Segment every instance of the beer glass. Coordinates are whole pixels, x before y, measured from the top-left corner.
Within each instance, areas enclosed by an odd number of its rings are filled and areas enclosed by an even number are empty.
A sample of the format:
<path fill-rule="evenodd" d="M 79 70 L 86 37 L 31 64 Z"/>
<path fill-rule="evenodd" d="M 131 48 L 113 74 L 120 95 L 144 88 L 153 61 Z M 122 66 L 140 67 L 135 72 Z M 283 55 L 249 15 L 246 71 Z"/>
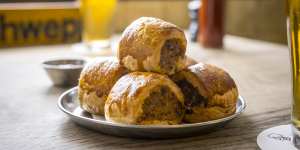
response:
<path fill-rule="evenodd" d="M 295 146 L 299 148 L 300 146 L 300 0 L 288 0 L 288 9 L 287 25 L 288 41 L 290 49 L 291 58 L 292 74 L 292 88 L 293 94 L 292 109 L 291 118 L 293 127 L 294 141 Z"/>
<path fill-rule="evenodd" d="M 83 31 L 82 32 L 82 41 L 87 50 L 88 51 L 92 52 L 96 52 L 100 54 L 104 52 L 110 51 L 110 40 L 112 33 L 112 20 L 114 13 L 117 1 L 118 0 L 80 0 L 80 11 L 82 18 Z"/>

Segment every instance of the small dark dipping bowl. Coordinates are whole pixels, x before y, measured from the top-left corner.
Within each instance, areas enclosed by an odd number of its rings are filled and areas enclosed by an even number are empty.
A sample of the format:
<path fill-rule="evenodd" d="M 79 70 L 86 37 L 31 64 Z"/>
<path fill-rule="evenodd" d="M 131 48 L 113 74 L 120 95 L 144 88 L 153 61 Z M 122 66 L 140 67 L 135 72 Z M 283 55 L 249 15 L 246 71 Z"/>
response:
<path fill-rule="evenodd" d="M 54 59 L 52 60 L 48 60 L 43 62 L 43 67 L 46 71 L 53 84 L 57 86 L 75 86 L 78 84 L 78 80 L 81 72 L 83 68 L 86 63 L 86 61 L 82 59 Z"/>

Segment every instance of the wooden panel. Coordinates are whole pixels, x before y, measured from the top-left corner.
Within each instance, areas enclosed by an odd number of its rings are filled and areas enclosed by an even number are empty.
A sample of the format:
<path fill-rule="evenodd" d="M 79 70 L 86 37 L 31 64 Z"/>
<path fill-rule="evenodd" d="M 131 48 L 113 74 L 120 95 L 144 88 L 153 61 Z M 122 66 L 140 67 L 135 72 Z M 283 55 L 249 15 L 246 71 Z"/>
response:
<path fill-rule="evenodd" d="M 226 29 L 227 33 L 252 38 L 263 40 L 271 41 L 275 42 L 286 43 L 286 32 L 285 1 L 283 0 L 227 0 L 226 11 Z"/>
<path fill-rule="evenodd" d="M 134 20 L 142 16 L 149 16 L 161 18 L 167 21 L 169 21 L 179 26 L 184 28 L 188 27 L 189 23 L 189 20 L 187 7 L 188 1 L 184 0 L 183 1 L 174 0 L 172 1 L 124 1 L 119 2 L 118 7 L 118 9 L 116 13 L 115 26 L 117 32 L 120 32 L 124 30 L 124 28 Z"/>
<path fill-rule="evenodd" d="M 227 0 L 225 8 L 226 8 L 225 30 L 227 34 L 230 34 L 242 36 L 250 38 L 282 43 L 286 43 L 285 11 L 285 2 L 281 0 Z M 119 2 L 118 10 L 116 16 L 116 21 L 115 26 L 117 32 L 121 32 L 130 22 L 139 17 L 144 16 L 152 16 L 162 18 L 166 20 L 174 23 L 183 28 L 188 28 L 189 22 L 188 11 L 187 7 L 188 1 L 184 0 L 156 0 L 152 1 L 148 0 L 130 0 Z"/>

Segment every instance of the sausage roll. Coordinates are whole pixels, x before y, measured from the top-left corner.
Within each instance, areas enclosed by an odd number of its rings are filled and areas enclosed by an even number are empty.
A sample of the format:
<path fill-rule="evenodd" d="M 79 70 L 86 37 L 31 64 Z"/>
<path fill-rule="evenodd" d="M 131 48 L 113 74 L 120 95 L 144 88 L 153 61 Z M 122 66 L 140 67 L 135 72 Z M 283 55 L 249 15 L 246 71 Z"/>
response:
<path fill-rule="evenodd" d="M 100 115 L 104 115 L 104 105 L 108 94 L 115 83 L 120 77 L 129 72 L 128 71 L 125 67 L 124 67 L 120 65 L 117 59 L 97 59 L 87 64 L 87 65 L 83 70 L 80 76 L 79 83 L 79 100 L 81 108 L 85 110 L 90 113 Z"/>
<path fill-rule="evenodd" d="M 235 113 L 236 108 L 236 104 L 238 97 L 238 91 L 235 83 L 228 73 L 221 69 L 215 66 L 207 64 L 199 63 L 189 67 L 183 71 L 179 72 L 172 76 L 173 81 L 180 87 L 184 95 L 185 99 L 185 106 L 186 110 L 185 114 L 184 121 L 190 123 L 194 123 L 207 121 L 222 118 L 228 116 Z"/>
<path fill-rule="evenodd" d="M 120 79 L 117 82 L 113 87 L 107 99 L 105 106 L 105 116 L 107 120 L 118 123 L 131 124 L 145 125 L 170 124 L 179 124 L 182 120 L 185 111 L 184 104 L 184 97 L 179 88 L 175 83 L 166 76 L 154 73 L 146 72 L 134 72 L 124 76 Z"/>
<path fill-rule="evenodd" d="M 197 61 L 190 57 L 186 56 L 185 67 L 186 68 L 193 65 L 197 64 Z"/>
<path fill-rule="evenodd" d="M 129 25 L 124 31 L 119 44 L 118 57 L 121 63 L 131 71 L 147 71 L 154 72 L 171 75 L 172 74 L 183 69 L 185 66 L 185 57 L 186 47 L 187 41 L 184 32 L 175 25 L 164 21 L 160 19 L 148 17 L 141 17 Z"/>

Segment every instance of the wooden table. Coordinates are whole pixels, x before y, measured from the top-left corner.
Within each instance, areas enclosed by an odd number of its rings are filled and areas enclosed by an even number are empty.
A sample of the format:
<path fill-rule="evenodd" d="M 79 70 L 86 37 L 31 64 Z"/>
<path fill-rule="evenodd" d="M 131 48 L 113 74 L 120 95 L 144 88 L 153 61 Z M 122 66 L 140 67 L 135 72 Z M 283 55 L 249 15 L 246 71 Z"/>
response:
<path fill-rule="evenodd" d="M 41 62 L 46 59 L 58 56 L 62 57 L 74 55 L 70 49 L 70 45 L 29 47 L 25 48 L 3 49 L 0 50 L 0 67 L 1 71 L 0 80 L 0 149 L 6 150 L 63 149 L 70 149 L 74 150 L 85 149 L 134 149 L 138 150 L 155 149 L 203 149 L 207 150 L 212 149 L 258 149 L 256 142 L 256 137 L 261 131 L 270 127 L 289 123 L 290 117 L 291 88 L 290 79 L 289 52 L 287 46 L 239 38 L 231 36 L 227 36 L 225 40 L 226 45 L 224 50 L 206 50 L 198 46 L 198 43 L 190 43 L 187 54 L 199 61 L 215 64 L 226 69 L 233 77 L 236 81 L 240 92 L 247 102 L 247 109 L 241 116 L 230 123 L 222 129 L 212 133 L 200 136 L 180 139 L 158 140 L 132 139 L 115 137 L 95 132 L 81 127 L 75 124 L 64 114 L 56 107 L 58 96 L 67 89 L 52 86 L 41 66 Z"/>

